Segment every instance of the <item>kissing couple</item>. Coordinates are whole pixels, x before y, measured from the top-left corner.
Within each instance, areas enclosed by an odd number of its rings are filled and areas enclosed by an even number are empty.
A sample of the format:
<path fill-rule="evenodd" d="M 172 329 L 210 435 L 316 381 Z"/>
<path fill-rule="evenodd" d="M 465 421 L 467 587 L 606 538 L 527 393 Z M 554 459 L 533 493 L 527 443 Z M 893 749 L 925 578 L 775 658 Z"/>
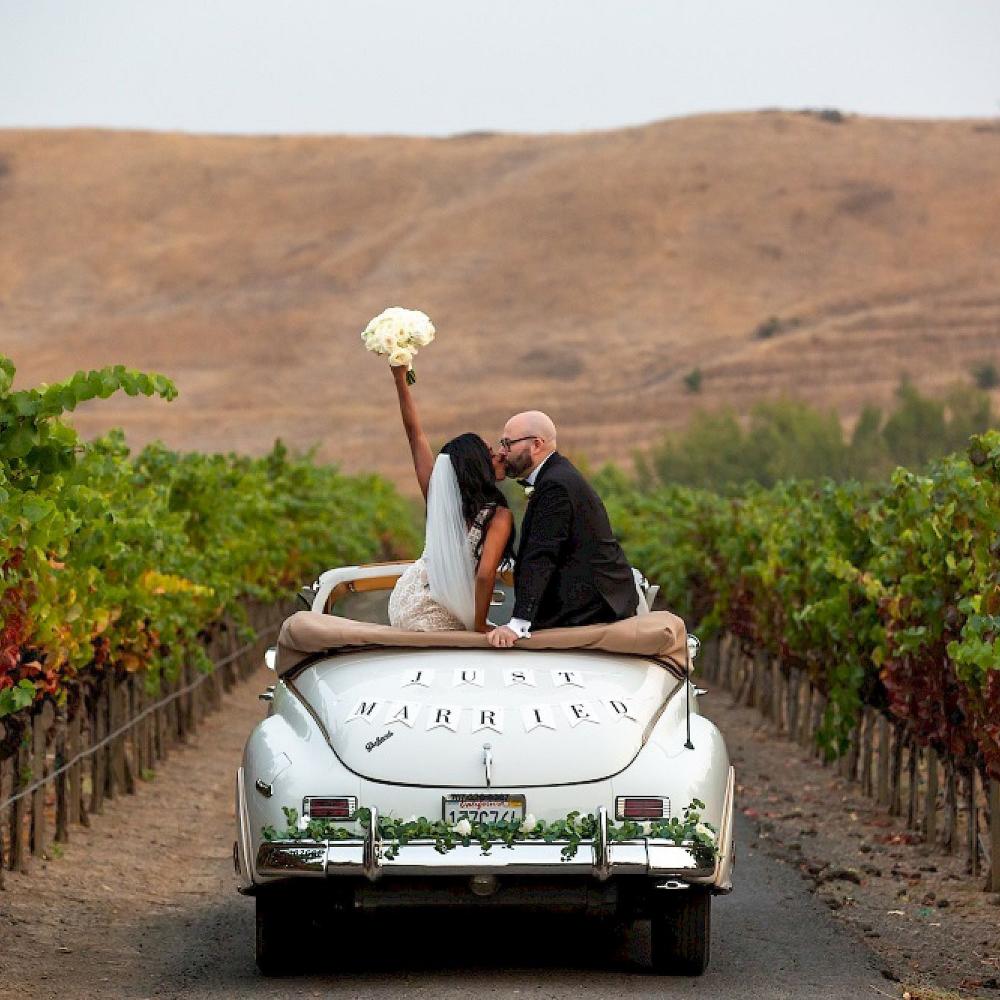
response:
<path fill-rule="evenodd" d="M 635 577 L 613 532 L 602 500 L 569 460 L 558 453 L 556 428 L 550 417 L 539 411 L 520 412 L 508 420 L 495 450 L 475 433 L 464 433 L 447 442 L 435 459 L 422 428 L 404 365 L 390 365 L 417 480 L 427 505 L 424 554 L 403 572 L 391 593 L 388 606 L 390 626 L 410 631 L 471 630 L 488 634 L 490 645 L 506 649 L 536 629 L 609 623 L 636 615 L 640 599 Z M 498 569 L 514 564 L 515 603 L 510 623 L 496 626 L 487 619 Z M 497 483 L 508 477 L 516 477 L 529 496 L 517 543 L 512 512 Z"/>

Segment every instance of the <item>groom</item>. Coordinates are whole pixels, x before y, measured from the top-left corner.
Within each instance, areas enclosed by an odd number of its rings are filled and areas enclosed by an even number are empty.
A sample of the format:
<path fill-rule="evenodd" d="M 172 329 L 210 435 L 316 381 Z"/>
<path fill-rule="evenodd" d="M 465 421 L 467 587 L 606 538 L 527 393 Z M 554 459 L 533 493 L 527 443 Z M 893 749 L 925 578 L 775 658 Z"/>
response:
<path fill-rule="evenodd" d="M 532 628 L 538 629 L 612 622 L 636 615 L 638 596 L 633 574 L 620 545 L 613 536 L 607 512 L 596 492 L 567 459 L 556 451 L 556 428 L 550 418 L 537 410 L 514 415 L 505 426 L 499 452 L 508 477 L 517 477 L 528 493 L 528 501 L 522 525 L 514 575 L 515 601 L 511 623 L 489 632 L 489 642 L 496 647 L 511 647 L 518 638 L 528 638 Z"/>

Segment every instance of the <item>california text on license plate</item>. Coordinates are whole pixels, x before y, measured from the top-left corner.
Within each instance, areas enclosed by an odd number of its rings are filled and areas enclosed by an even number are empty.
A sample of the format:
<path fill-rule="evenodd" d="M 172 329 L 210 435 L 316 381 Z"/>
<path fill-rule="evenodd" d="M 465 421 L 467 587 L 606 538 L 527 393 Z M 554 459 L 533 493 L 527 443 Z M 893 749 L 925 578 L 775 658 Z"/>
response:
<path fill-rule="evenodd" d="M 494 822 L 515 820 L 519 823 L 523 821 L 525 814 L 525 796 L 506 794 L 476 794 L 461 794 L 443 797 L 443 820 L 452 825 L 465 818 L 472 822 Z"/>

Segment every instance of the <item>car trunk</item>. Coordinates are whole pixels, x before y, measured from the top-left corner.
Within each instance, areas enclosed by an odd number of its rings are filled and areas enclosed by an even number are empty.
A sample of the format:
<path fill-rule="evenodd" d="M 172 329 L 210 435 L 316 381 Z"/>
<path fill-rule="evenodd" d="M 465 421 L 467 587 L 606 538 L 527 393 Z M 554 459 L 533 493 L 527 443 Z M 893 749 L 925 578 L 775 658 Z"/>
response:
<path fill-rule="evenodd" d="M 535 785 L 574 783 L 604 778 L 623 770 L 640 750 L 650 723 L 681 680 L 655 660 L 590 651 L 554 652 L 441 649 L 390 649 L 339 654 L 310 666 L 290 682 L 325 727 L 332 747 L 346 767 L 371 780 L 408 784 L 479 788 L 492 787 L 514 790 Z"/>

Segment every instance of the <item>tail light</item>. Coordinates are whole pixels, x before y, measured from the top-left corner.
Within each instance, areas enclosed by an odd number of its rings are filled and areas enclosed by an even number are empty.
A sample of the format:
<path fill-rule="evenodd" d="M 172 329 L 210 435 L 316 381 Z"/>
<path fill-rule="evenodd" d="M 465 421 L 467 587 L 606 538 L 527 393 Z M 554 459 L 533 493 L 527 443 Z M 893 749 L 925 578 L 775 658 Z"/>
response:
<path fill-rule="evenodd" d="M 357 811 L 357 797 L 322 797 L 308 796 L 303 799 L 303 815 L 311 819 L 340 819 L 347 820 Z"/>
<path fill-rule="evenodd" d="M 620 820 L 661 820 L 670 818 L 670 800 L 666 797 L 616 797 L 615 810 L 616 818 Z"/>

